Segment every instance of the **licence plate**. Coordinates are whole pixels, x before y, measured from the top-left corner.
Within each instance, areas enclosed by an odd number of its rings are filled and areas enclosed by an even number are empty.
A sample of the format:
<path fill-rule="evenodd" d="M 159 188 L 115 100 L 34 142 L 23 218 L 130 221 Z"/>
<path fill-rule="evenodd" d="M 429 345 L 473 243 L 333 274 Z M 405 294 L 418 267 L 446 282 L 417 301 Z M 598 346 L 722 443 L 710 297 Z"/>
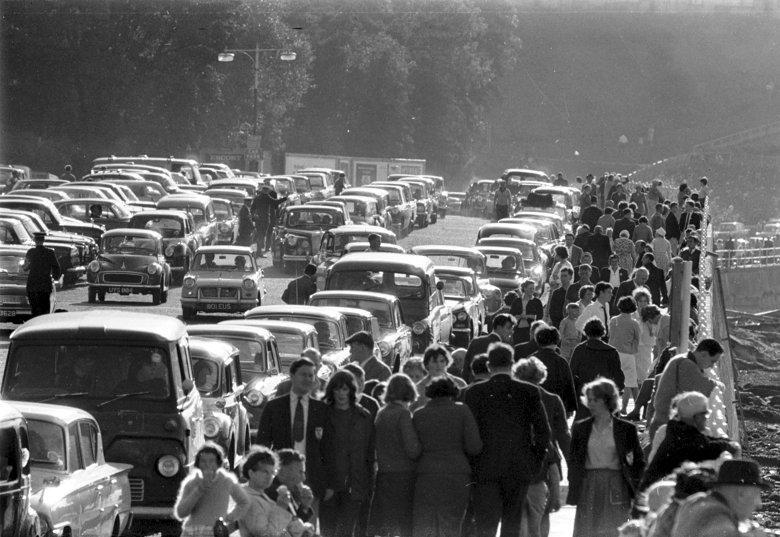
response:
<path fill-rule="evenodd" d="M 17 312 L 14 310 L 0 310 L 0 317 L 13 317 L 17 315 Z"/>
<path fill-rule="evenodd" d="M 231 304 L 223 304 L 219 303 L 215 304 L 214 303 L 210 304 L 205 304 L 205 310 L 225 311 L 229 311 L 235 308 L 235 305 Z"/>
<path fill-rule="evenodd" d="M 107 291 L 109 293 L 118 293 L 121 295 L 127 295 L 131 294 L 132 290 L 131 288 L 127 287 L 109 287 Z"/>

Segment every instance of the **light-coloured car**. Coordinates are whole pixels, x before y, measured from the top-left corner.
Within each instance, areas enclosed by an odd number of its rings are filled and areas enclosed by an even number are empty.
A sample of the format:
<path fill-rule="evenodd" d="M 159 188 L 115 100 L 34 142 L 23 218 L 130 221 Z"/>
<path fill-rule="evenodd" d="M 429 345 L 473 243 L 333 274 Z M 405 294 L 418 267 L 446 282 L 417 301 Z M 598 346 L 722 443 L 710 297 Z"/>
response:
<path fill-rule="evenodd" d="M 382 238 L 382 244 L 397 244 L 397 239 L 394 233 L 378 226 L 354 225 L 345 225 L 323 232 L 317 254 L 312 261 L 317 267 L 316 281 L 319 289 L 323 289 L 328 268 L 338 259 L 343 256 L 347 245 L 356 242 L 367 242 L 369 234 L 376 233 Z"/>
<path fill-rule="evenodd" d="M 512 248 L 488 246 L 481 246 L 477 249 L 485 255 L 487 272 L 490 282 L 501 290 L 502 295 L 510 291 L 519 291 L 523 281 L 529 277 L 525 269 L 525 263 L 522 252 L 516 248 Z M 534 282 L 538 281 L 534 278 Z"/>
<path fill-rule="evenodd" d="M 30 246 L 1 246 L 0 251 L 0 318 L 4 322 L 21 322 L 22 318 L 31 316 L 31 308 L 27 296 L 26 287 L 28 272 L 23 270 L 23 264 Z M 51 308 L 50 312 L 54 312 L 56 308 L 56 290 L 59 286 L 58 282 L 53 288 L 50 300 Z"/>
<path fill-rule="evenodd" d="M 184 277 L 181 296 L 182 316 L 186 321 L 199 312 L 212 313 L 236 313 L 249 311 L 261 304 L 265 291 L 262 269 L 258 266 L 251 250 L 247 247 L 225 245 L 221 246 L 205 246 L 198 249 L 188 272 Z"/>
<path fill-rule="evenodd" d="M 476 274 L 473 270 L 466 268 L 436 266 L 434 270 L 437 280 L 443 283 L 442 293 L 447 304 L 451 310 L 453 326 L 450 341 L 454 346 L 466 348 L 472 339 L 483 333 L 487 328 L 487 317 L 484 300 L 478 286 Z"/>
<path fill-rule="evenodd" d="M 32 478 L 31 506 L 38 514 L 45 535 L 69 536 L 108 535 L 121 535 L 128 527 L 132 519 L 129 475 L 132 465 L 105 461 L 102 435 L 97 422 L 89 412 L 72 407 L 26 402 L 12 402 L 28 422 L 29 453 Z"/>

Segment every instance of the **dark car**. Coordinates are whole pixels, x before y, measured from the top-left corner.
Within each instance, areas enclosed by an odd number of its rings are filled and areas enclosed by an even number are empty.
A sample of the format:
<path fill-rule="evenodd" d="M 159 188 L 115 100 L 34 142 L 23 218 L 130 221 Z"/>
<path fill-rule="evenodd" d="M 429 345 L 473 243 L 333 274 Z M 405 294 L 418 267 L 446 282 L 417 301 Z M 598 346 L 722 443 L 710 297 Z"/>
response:
<path fill-rule="evenodd" d="M 0 479 L 0 504 L 3 516 L 0 520 L 0 534 L 4 537 L 34 537 L 42 534 L 38 517 L 31 506 L 32 488 L 29 458 L 29 438 L 27 421 L 17 409 L 5 402 L 0 402 L 0 447 L 6 459 L 4 465 L 7 477 Z"/>
<path fill-rule="evenodd" d="M 167 261 L 177 279 L 181 279 L 189 268 L 195 253 L 201 244 L 201 236 L 195 233 L 192 216 L 185 212 L 174 210 L 157 210 L 138 213 L 131 218 L 129 226 L 134 229 L 147 229 L 156 231 L 161 235 L 165 246 L 164 253 Z"/>
<path fill-rule="evenodd" d="M 217 244 L 218 236 L 218 228 L 219 222 L 212 201 L 209 197 L 201 195 L 180 196 L 174 195 L 170 195 L 160 199 L 157 203 L 158 209 L 170 209 L 183 211 L 192 215 L 195 226 L 195 231 L 201 238 L 201 245 L 207 245 Z"/>
<path fill-rule="evenodd" d="M 486 217 L 493 214 L 493 205 L 495 180 L 482 179 L 474 182 L 468 186 L 465 199 L 462 205 L 462 212 L 467 212 L 472 216 Z"/>
<path fill-rule="evenodd" d="M 171 284 L 171 269 L 165 259 L 163 239 L 159 233 L 149 230 L 123 228 L 106 232 L 102 238 L 99 258 L 90 263 L 87 273 L 87 279 L 89 283 L 88 294 L 88 302 L 93 303 L 98 299 L 103 302 L 107 293 L 117 293 L 121 295 L 139 294 L 151 295 L 154 306 L 166 302 Z"/>
<path fill-rule="evenodd" d="M 183 322 L 170 317 L 115 310 L 94 310 L 44 315 L 27 322 L 12 334 L 2 385 L 2 399 L 60 404 L 87 410 L 97 421 L 101 429 L 106 462 L 132 464 L 129 476 L 134 521 L 150 519 L 160 522 L 146 525 L 143 530 L 153 533 L 156 526 L 171 532 L 174 521 L 173 506 L 182 481 L 189 473 L 197 452 L 204 442 L 202 402 L 198 390 L 194 388 L 187 332 Z"/>
<path fill-rule="evenodd" d="M 104 226 L 108 230 L 119 228 L 128 227 L 131 216 L 131 212 L 122 204 L 110 200 L 90 198 L 74 199 L 53 202 L 63 216 L 70 217 L 83 222 L 92 223 Z"/>
<path fill-rule="evenodd" d="M 81 234 L 89 237 L 95 240 L 99 240 L 105 230 L 103 226 L 94 224 L 81 222 L 77 220 L 63 216 L 52 202 L 47 200 L 39 199 L 7 198 L 0 198 L 0 209 L 12 209 L 33 212 L 39 215 L 48 228 L 57 231 L 63 231 Z"/>
<path fill-rule="evenodd" d="M 336 207 L 313 204 L 287 207 L 281 212 L 276 226 L 273 231 L 272 256 L 274 266 L 289 268 L 290 263 L 304 263 L 310 261 L 319 251 L 320 242 L 325 231 L 342 225 L 346 222 L 344 212 Z"/>
<path fill-rule="evenodd" d="M 317 264 L 317 283 L 319 289 L 323 289 L 328 268 L 344 254 L 347 244 L 355 242 L 367 242 L 369 234 L 376 233 L 381 237 L 383 243 L 396 244 L 397 240 L 394 233 L 378 226 L 354 225 L 345 225 L 326 231 L 322 236 L 317 255 L 313 258 L 312 263 Z"/>

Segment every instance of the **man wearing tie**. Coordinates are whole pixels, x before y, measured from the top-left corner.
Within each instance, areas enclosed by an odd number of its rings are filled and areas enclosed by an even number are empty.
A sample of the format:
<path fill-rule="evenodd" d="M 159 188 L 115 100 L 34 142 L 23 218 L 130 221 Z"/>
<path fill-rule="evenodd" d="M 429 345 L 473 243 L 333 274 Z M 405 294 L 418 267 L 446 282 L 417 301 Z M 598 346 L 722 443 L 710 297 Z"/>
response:
<path fill-rule="evenodd" d="M 609 335 L 608 329 L 610 316 L 610 301 L 612 297 L 613 289 L 609 283 L 605 282 L 599 282 L 595 287 L 595 300 L 582 311 L 575 324 L 577 330 L 584 334 L 584 327 L 587 321 L 594 317 L 600 319 L 604 324 L 606 330 L 606 334 L 602 339 L 607 343 Z"/>
<path fill-rule="evenodd" d="M 315 498 L 323 498 L 326 488 L 324 466 L 324 460 L 321 450 L 322 435 L 327 434 L 327 405 L 309 396 L 315 380 L 315 364 L 307 358 L 300 358 L 290 365 L 291 393 L 269 400 L 262 414 L 257 435 L 257 442 L 276 451 L 284 449 L 294 449 L 305 457 L 307 468 L 308 485 L 312 488 Z"/>

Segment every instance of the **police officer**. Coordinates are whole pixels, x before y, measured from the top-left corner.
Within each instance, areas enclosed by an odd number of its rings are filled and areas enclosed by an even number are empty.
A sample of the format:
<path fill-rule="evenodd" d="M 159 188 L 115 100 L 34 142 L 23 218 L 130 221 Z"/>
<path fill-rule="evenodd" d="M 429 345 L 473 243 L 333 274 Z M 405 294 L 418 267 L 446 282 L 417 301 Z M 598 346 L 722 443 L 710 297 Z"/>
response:
<path fill-rule="evenodd" d="M 34 235 L 35 247 L 28 250 L 23 267 L 24 271 L 29 271 L 26 289 L 33 317 L 49 313 L 51 308 L 49 299 L 53 289 L 53 280 L 58 280 L 61 275 L 61 270 L 57 259 L 54 250 L 44 246 L 46 232 L 36 232 Z"/>

